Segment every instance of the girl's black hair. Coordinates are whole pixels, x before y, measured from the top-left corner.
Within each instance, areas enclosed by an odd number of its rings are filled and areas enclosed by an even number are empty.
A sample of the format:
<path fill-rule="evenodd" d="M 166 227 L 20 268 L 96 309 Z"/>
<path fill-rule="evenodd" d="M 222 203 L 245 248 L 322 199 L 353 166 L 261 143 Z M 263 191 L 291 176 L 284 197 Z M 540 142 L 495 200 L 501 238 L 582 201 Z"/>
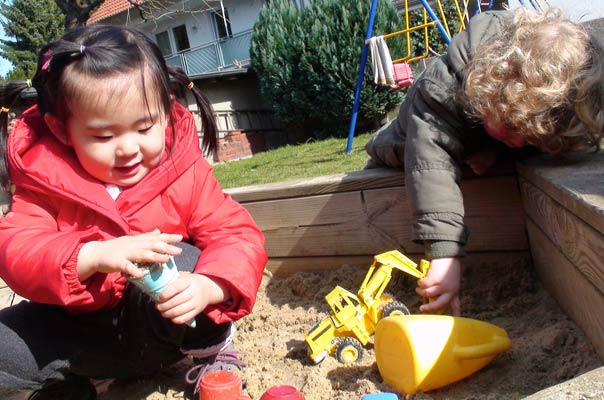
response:
<path fill-rule="evenodd" d="M 50 113 L 64 122 L 69 117 L 68 96 L 70 90 L 67 86 L 70 78 L 64 73 L 69 66 L 69 74 L 75 72 L 84 76 L 92 76 L 96 78 L 110 77 L 133 71 L 140 71 L 144 94 L 148 85 L 157 93 L 158 106 L 171 115 L 172 99 L 171 78 L 179 84 L 191 89 L 199 109 L 203 126 L 202 150 L 206 153 L 212 154 L 216 151 L 217 139 L 217 129 L 212 107 L 207 98 L 193 84 L 181 68 L 167 65 L 157 45 L 143 33 L 135 29 L 123 26 L 90 25 L 76 28 L 68 32 L 61 38 L 46 45 L 39 53 L 36 73 L 30 81 L 12 81 L 0 86 L 0 105 L 3 110 L 0 114 L 0 179 L 0 184 L 6 186 L 9 180 L 7 158 L 8 110 L 13 105 L 21 92 L 31 86 L 37 90 L 37 103 L 41 114 Z M 152 81 L 145 82 L 145 76 Z"/>

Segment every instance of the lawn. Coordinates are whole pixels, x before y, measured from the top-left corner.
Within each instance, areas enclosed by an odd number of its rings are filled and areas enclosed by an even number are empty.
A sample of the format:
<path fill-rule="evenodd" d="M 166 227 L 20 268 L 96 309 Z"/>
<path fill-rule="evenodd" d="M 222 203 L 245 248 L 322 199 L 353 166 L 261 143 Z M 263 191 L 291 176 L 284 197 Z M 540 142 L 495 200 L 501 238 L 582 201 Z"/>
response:
<path fill-rule="evenodd" d="M 363 169 L 368 159 L 364 146 L 370 136 L 370 133 L 358 135 L 354 138 L 352 150 L 350 154 L 345 153 L 347 139 L 332 138 L 295 145 L 289 145 L 257 154 L 250 158 L 219 164 L 214 166 L 215 175 L 223 188 L 230 188 L 257 184 L 261 184 L 333 174 L 349 172 Z"/>

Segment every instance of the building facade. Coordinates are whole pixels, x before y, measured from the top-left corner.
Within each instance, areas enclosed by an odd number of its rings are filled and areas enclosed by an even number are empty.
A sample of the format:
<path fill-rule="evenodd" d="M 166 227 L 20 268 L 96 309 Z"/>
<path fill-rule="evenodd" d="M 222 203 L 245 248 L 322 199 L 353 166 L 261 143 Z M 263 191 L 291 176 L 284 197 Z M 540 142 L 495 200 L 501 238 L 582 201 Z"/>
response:
<path fill-rule="evenodd" d="M 219 129 L 219 151 L 214 161 L 225 161 L 250 156 L 256 152 L 265 150 L 280 135 L 281 129 L 269 104 L 262 98 L 258 81 L 250 67 L 250 46 L 253 27 L 266 0 L 222 0 L 218 1 L 194 0 L 171 3 L 165 0 L 147 0 L 137 7 L 127 0 L 106 0 L 87 22 L 115 25 L 128 25 L 143 31 L 158 44 L 168 64 L 181 67 L 209 99 L 214 109 Z M 179 99 L 193 114 L 197 114 L 197 109 L 193 96 L 184 89 L 178 93 Z"/>

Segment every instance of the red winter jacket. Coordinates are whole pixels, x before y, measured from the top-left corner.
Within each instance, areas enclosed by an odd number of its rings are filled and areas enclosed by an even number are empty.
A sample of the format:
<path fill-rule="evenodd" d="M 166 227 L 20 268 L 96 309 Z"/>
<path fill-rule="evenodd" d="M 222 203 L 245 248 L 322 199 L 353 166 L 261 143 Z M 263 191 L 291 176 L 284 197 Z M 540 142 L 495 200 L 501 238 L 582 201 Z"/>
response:
<path fill-rule="evenodd" d="M 90 312 L 113 308 L 121 300 L 127 281 L 118 273 L 97 273 L 80 283 L 76 270 L 76 262 L 79 249 L 86 242 L 148 232 L 158 228 L 161 232 L 183 234 L 184 240 L 203 250 L 194 271 L 222 282 L 228 286 L 232 295 L 232 303 L 210 306 L 204 312 L 217 323 L 235 320 L 249 313 L 252 309 L 267 259 L 263 235 L 247 211 L 222 190 L 213 175 L 211 167 L 202 156 L 193 116 L 177 102 L 173 111 L 175 145 L 171 149 L 168 143 L 162 162 L 135 186 L 124 189 L 115 202 L 108 194 L 103 183 L 88 175 L 79 164 L 71 148 L 62 144 L 50 133 L 36 106 L 25 111 L 16 123 L 8 141 L 8 155 L 11 180 L 17 187 L 10 212 L 0 220 L 0 275 L 15 292 L 35 302 L 63 305 L 72 312 Z M 172 128 L 169 124 L 166 135 L 167 142 L 172 141 Z"/>

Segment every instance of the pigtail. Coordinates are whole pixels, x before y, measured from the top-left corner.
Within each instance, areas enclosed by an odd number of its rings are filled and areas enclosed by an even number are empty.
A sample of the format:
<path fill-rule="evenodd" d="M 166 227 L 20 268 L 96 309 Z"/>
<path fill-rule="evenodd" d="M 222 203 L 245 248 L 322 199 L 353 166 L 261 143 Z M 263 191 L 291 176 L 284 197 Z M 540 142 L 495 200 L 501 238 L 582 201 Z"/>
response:
<path fill-rule="evenodd" d="M 20 80 L 16 81 L 10 81 L 0 85 L 0 155 L 0 184 L 6 191 L 9 185 L 9 177 L 7 151 L 7 144 L 9 125 L 9 113 L 10 109 L 14 104 L 22 91 L 33 86 L 32 85 L 31 80 Z"/>
<path fill-rule="evenodd" d="M 202 148 L 205 154 L 215 154 L 217 145 L 217 133 L 218 131 L 213 109 L 211 104 L 207 98 L 193 83 L 184 72 L 181 68 L 168 65 L 168 70 L 170 75 L 176 82 L 190 90 L 194 96 L 199 110 L 202 123 L 203 136 L 202 139 Z"/>

